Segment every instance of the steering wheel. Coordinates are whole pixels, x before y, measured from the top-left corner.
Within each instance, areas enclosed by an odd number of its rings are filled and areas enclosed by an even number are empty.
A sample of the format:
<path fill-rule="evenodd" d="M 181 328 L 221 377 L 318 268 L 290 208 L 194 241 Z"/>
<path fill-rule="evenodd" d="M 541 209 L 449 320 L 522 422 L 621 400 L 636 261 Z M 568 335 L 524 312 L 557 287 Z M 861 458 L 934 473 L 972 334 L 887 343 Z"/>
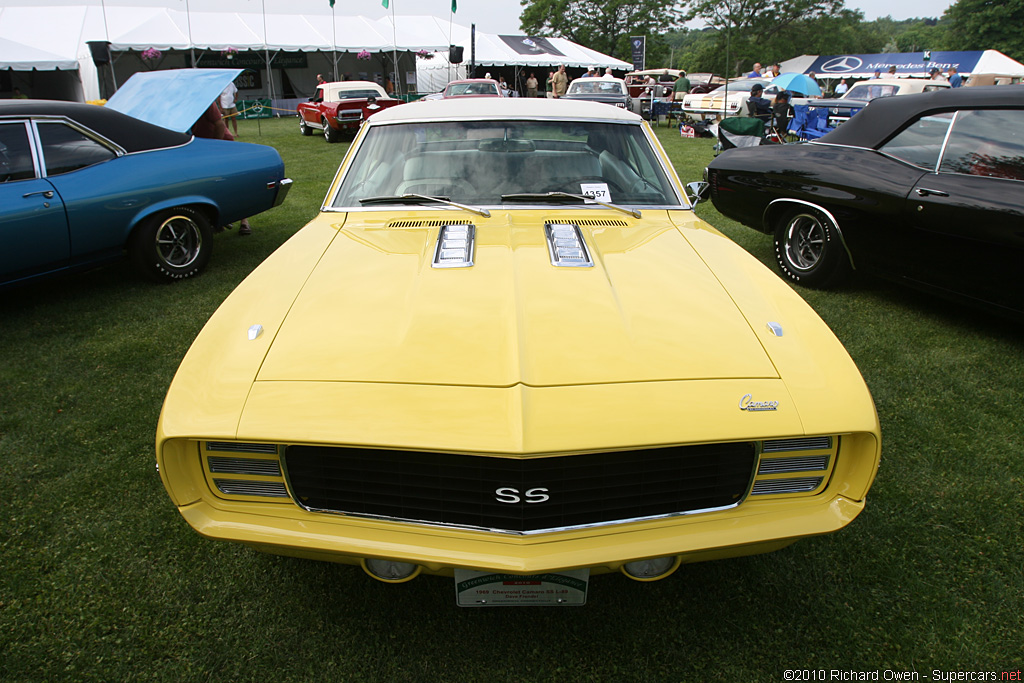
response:
<path fill-rule="evenodd" d="M 615 194 L 624 195 L 625 193 L 622 187 L 609 179 L 597 176 L 584 176 L 569 180 L 564 180 L 556 184 L 543 189 L 542 192 L 568 192 L 574 194 L 583 194 L 580 186 L 585 183 L 602 184 L 606 185 L 612 195 L 612 202 L 615 198 Z"/>

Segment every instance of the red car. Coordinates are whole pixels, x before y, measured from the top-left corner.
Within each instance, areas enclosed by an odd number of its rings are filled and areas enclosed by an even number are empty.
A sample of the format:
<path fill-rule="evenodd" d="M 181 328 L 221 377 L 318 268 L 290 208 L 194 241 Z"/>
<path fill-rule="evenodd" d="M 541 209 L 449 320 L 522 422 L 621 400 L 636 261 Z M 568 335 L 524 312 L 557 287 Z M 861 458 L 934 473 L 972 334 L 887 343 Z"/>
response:
<path fill-rule="evenodd" d="M 377 111 L 400 104 L 402 100 L 389 97 L 380 85 L 367 81 L 324 82 L 318 86 L 316 95 L 308 102 L 299 104 L 297 110 L 300 121 L 300 130 L 303 135 L 311 135 L 314 130 L 321 130 L 327 142 L 331 143 L 339 140 L 344 133 L 353 137 L 363 121 Z"/>

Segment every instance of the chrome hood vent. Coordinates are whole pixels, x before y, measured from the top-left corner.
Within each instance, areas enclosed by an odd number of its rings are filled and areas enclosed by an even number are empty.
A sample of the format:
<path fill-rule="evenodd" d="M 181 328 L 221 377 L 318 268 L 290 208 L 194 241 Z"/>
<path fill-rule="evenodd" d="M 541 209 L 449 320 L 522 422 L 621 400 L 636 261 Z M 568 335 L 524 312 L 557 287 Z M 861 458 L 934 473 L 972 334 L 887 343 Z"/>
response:
<path fill-rule="evenodd" d="M 466 224 L 443 225 L 439 231 L 432 263 L 432 268 L 460 268 L 473 266 L 473 261 L 475 237 L 475 226 Z"/>
<path fill-rule="evenodd" d="M 545 233 L 552 265 L 563 267 L 593 267 L 594 265 L 578 225 L 563 223 L 546 223 L 545 228 Z"/>

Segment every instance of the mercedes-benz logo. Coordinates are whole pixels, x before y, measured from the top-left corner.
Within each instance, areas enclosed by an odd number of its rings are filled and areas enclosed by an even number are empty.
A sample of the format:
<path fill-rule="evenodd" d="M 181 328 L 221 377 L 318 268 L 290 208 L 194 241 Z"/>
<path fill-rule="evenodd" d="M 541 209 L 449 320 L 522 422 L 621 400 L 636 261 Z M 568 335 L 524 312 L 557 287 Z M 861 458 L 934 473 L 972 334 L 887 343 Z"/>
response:
<path fill-rule="evenodd" d="M 846 55 L 832 59 L 824 63 L 821 68 L 821 72 L 849 72 L 854 71 L 863 65 L 863 60 L 855 56 Z"/>

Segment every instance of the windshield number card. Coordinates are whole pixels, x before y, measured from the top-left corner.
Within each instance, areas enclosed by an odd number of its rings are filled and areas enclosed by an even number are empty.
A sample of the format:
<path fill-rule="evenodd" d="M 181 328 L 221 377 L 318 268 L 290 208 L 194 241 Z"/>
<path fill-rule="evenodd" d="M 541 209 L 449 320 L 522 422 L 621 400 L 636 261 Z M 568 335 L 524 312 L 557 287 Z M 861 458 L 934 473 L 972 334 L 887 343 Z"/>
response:
<path fill-rule="evenodd" d="M 603 202 L 611 202 L 610 194 L 607 183 L 581 183 L 581 194 Z"/>
<path fill-rule="evenodd" d="M 568 570 L 563 572 L 532 575 L 492 574 L 455 568 L 455 577 L 457 605 L 463 607 L 508 606 L 580 606 L 585 604 L 589 578 L 589 569 Z"/>

